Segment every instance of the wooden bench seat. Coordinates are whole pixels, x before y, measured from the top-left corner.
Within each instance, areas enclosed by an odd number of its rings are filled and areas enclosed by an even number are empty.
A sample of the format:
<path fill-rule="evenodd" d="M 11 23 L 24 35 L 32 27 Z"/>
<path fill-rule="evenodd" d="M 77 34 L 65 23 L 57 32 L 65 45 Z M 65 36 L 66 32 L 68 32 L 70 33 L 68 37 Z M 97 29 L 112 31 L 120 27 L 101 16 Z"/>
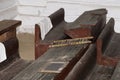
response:
<path fill-rule="evenodd" d="M 117 80 L 117 79 L 119 80 L 119 70 L 118 70 L 120 66 L 119 65 L 118 60 L 119 62 L 118 58 L 116 61 L 117 56 L 119 59 L 119 52 L 116 51 L 119 51 L 118 42 L 119 38 L 118 36 L 119 34 L 114 32 L 114 20 L 112 17 L 108 22 L 103 30 L 97 40 L 97 51 L 96 49 L 96 45 L 94 44 L 93 43 L 83 56 L 78 62 L 70 73 L 66 79 L 67 80 L 82 80 L 80 79 L 85 80 Z M 116 68 L 116 66 L 117 62 L 118 64 Z M 71 75 L 74 74 L 76 75 Z M 100 53 L 101 52 L 103 53 Z"/>
<path fill-rule="evenodd" d="M 110 80 L 119 80 L 120 78 L 120 61 L 119 61 L 116 67 L 112 76 Z"/>
<path fill-rule="evenodd" d="M 114 20 L 112 17 L 108 22 L 103 30 L 97 40 L 97 46 L 95 44 L 91 44 L 87 51 L 84 54 L 81 58 L 76 64 L 69 74 L 66 78 L 65 80 L 119 80 L 120 78 L 120 72 L 119 70 L 120 66 L 119 59 L 120 58 L 119 55 L 120 48 L 119 50 L 120 45 L 119 47 L 120 34 L 115 32 L 114 31 Z M 96 48 L 96 46 L 97 47 L 97 51 Z M 117 67 L 116 65 L 117 63 Z"/>
<path fill-rule="evenodd" d="M 0 70 L 0 80 L 10 80 L 16 75 L 28 66 L 31 62 L 30 61 L 26 61 L 22 59 L 16 59 L 15 61 L 10 63 L 8 67 L 7 65 L 4 69 L 2 68 L 2 70 Z M 4 67 L 4 65 L 2 65 L 2 67 Z M 0 66 L 0 67 L 1 67 L 1 66 Z"/>
<path fill-rule="evenodd" d="M 84 53 L 84 51 L 86 51 L 85 49 L 89 48 L 87 46 L 89 45 L 76 45 L 74 46 L 68 46 L 55 48 L 51 48 L 44 53 L 46 54 L 44 54 L 33 62 L 33 63 L 26 68 L 11 80 L 44 80 L 45 77 L 45 79 L 45 80 L 53 80 L 51 79 L 58 80 L 64 80 L 64 79 L 69 72 L 74 66 L 76 63 Z M 64 66 L 59 68 L 59 66 L 57 70 L 57 65 L 56 66 L 52 66 L 52 70 L 48 71 L 49 70 L 45 71 L 46 66 L 47 67 L 50 68 L 49 65 L 49 64 L 53 63 L 56 63 L 56 64 L 60 65 L 57 63 L 65 63 Z M 55 70 L 57 72 L 54 72 L 54 68 Z M 61 71 L 59 73 L 58 69 Z M 48 79 L 46 79 L 46 78 L 48 77 Z M 84 46 L 85 48 L 82 47 Z"/>
<path fill-rule="evenodd" d="M 120 33 L 118 33 L 114 32 L 112 35 L 111 39 L 108 44 L 108 46 L 105 51 L 106 56 L 112 57 L 115 58 L 120 58 L 120 43 L 119 45 L 120 37 Z"/>
<path fill-rule="evenodd" d="M 66 77 L 65 80 L 87 80 L 87 77 L 89 77 L 89 73 L 90 74 L 94 71 L 92 71 L 96 63 L 96 45 L 95 44 L 91 44 L 84 54 L 81 58 L 80 60 L 79 58 L 79 60 L 75 65 L 74 67 L 69 73 Z"/>
<path fill-rule="evenodd" d="M 44 40 L 41 40 L 40 28 L 39 25 L 36 25 L 35 30 L 35 46 L 38 48 L 36 49 L 37 55 L 37 59 L 30 65 L 21 72 L 15 76 L 12 80 L 65 80 L 66 77 L 69 73 L 74 67 L 75 65 L 81 58 L 89 47 L 89 44 L 82 44 L 71 46 L 73 45 L 68 46 L 58 47 L 50 48 L 45 51 L 44 54 L 41 55 L 41 57 L 39 57 L 40 51 L 44 49 L 43 46 L 45 47 L 46 45 L 50 43 L 51 40 L 56 40 L 70 38 L 67 34 L 64 33 L 64 28 L 66 27 L 78 25 L 80 24 L 73 23 L 75 24 L 70 23 L 66 23 L 63 19 L 64 19 L 63 15 L 65 10 L 61 9 L 59 10 L 50 16 L 51 22 L 52 20 L 53 27 L 46 35 Z M 95 21 L 91 21 L 95 23 L 94 25 L 97 26 L 102 29 L 104 27 L 106 20 L 105 14 L 103 15 L 102 16 L 102 24 L 103 22 L 102 26 L 100 26 L 96 25 L 96 21 L 97 23 L 101 22 L 97 19 L 95 17 Z M 79 23 L 79 19 L 78 18 L 76 22 Z M 86 14 L 81 15 L 84 16 L 86 16 Z M 100 16 L 100 20 L 101 20 L 101 14 Z M 57 33 L 60 32 L 59 34 L 54 34 Z M 69 28 L 70 30 L 73 27 Z M 94 18 L 94 14 L 92 17 Z M 85 22 L 85 21 L 86 20 L 82 21 Z M 62 67 L 60 66 L 63 65 Z M 60 37 L 59 35 L 60 33 Z M 106 10 L 105 11 L 106 13 Z"/>
<path fill-rule="evenodd" d="M 97 61 L 96 56 L 96 52 L 97 54 L 96 50 L 96 46 L 95 44 L 91 44 L 89 48 L 81 58 L 76 64 L 69 74 L 66 78 L 65 80 L 110 80 L 112 75 L 113 75 L 113 74 L 115 67 L 101 65 L 97 64 L 96 59 Z"/>
<path fill-rule="evenodd" d="M 7 59 L 4 61 L 0 63 L 0 80 L 10 80 L 21 71 L 28 66 L 31 62 L 31 61 L 24 60 L 20 58 L 19 53 L 19 44 L 18 40 L 16 36 L 16 31 L 17 25 L 18 27 L 21 23 L 21 21 L 13 20 L 2 20 L 4 21 L 0 21 L 0 43 L 1 41 L 4 45 L 5 46 Z"/>
<path fill-rule="evenodd" d="M 114 20 L 112 17 L 109 22 L 106 26 L 105 28 L 99 37 L 97 41 L 97 59 L 98 63 L 104 65 L 108 65 L 115 66 L 120 59 L 120 48 L 119 50 L 120 45 L 119 42 L 120 38 L 120 34 L 115 32 L 114 29 Z"/>
<path fill-rule="evenodd" d="M 87 35 L 87 38 L 89 36 L 94 36 L 94 42 L 97 38 L 97 37 L 100 33 L 104 27 L 106 22 L 106 18 L 107 10 L 105 9 L 100 9 L 96 10 L 86 11 L 81 15 L 73 22 L 71 22 L 69 23 L 64 20 L 64 9 L 62 8 L 60 9 L 54 13 L 49 16 L 51 20 L 53 26 L 51 30 L 47 33 L 44 40 L 41 40 L 41 34 L 40 27 L 37 23 L 35 26 L 35 55 L 36 59 L 40 56 L 45 52 L 48 50 L 48 46 L 52 41 L 57 40 L 65 39 L 74 38 L 80 38 L 82 35 L 82 37 L 86 37 L 84 34 L 85 33 L 84 30 L 86 31 L 86 28 L 89 32 L 90 30 L 90 34 Z M 77 32 L 78 37 L 72 37 L 69 35 L 71 30 L 76 29 L 76 31 L 79 27 L 79 30 Z M 76 34 L 73 35 L 76 36 Z M 87 31 L 86 33 L 88 33 Z"/>

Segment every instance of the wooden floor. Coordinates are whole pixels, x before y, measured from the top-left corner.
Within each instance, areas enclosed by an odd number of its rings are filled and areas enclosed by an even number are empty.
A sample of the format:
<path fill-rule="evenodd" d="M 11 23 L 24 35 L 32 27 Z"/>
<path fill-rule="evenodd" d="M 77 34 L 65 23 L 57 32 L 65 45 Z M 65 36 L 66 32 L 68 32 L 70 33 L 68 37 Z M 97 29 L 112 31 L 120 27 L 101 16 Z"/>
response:
<path fill-rule="evenodd" d="M 19 47 L 20 55 L 23 59 L 30 60 L 34 60 L 34 35 L 33 34 L 23 33 L 18 33 L 17 36 L 19 40 L 19 45 L 20 49 Z"/>

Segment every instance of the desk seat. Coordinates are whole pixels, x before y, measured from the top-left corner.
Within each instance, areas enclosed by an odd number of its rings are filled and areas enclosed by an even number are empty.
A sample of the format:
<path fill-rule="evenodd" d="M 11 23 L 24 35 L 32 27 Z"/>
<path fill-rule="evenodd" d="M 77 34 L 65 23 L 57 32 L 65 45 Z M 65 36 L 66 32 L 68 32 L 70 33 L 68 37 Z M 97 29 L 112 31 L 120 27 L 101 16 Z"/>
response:
<path fill-rule="evenodd" d="M 21 21 L 15 20 L 2 20 L 4 21 L 0 21 L 0 42 L 3 43 L 5 48 L 6 52 L 7 59 L 4 61 L 0 63 L 0 80 L 10 80 L 25 68 L 33 61 L 29 61 L 21 59 L 19 55 L 19 44 L 18 40 L 16 36 L 16 29 L 20 24 L 21 26 Z"/>

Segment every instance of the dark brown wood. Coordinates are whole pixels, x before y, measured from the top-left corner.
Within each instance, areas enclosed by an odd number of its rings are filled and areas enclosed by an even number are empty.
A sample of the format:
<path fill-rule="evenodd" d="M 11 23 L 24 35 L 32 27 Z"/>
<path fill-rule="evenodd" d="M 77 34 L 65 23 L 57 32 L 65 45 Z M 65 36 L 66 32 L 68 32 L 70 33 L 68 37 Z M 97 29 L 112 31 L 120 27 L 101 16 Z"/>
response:
<path fill-rule="evenodd" d="M 69 72 L 80 58 L 80 56 L 81 58 L 83 54 L 84 56 L 84 50 L 87 51 L 84 49 L 83 50 L 83 46 L 85 48 L 87 49 L 86 47 L 88 46 L 86 45 L 75 45 L 73 46 L 68 46 L 53 48 L 48 49 L 42 56 L 37 59 L 30 65 L 21 72 L 11 80 L 25 80 L 23 79 L 30 80 L 39 80 L 43 78 L 43 76 L 47 76 L 52 75 L 52 78 L 53 80 L 56 75 L 58 74 L 54 73 L 51 71 L 53 73 L 47 72 L 49 73 L 44 73 L 43 70 L 48 64 L 48 63 L 53 62 L 59 63 L 60 62 L 65 62 L 66 64 L 65 68 L 63 69 L 62 70 L 60 74 L 57 75 L 61 75 L 63 72 L 66 76 Z M 49 79 L 46 80 L 48 80 L 52 79 L 50 77 Z M 63 77 L 65 77 L 64 75 Z"/>
<path fill-rule="evenodd" d="M 70 72 L 65 79 L 66 80 L 84 80 L 88 75 L 91 71 L 95 65 L 96 61 L 96 45 L 95 44 L 91 44 L 88 49 L 81 58 L 76 64 L 72 70 Z"/>
<path fill-rule="evenodd" d="M 64 21 L 64 15 L 65 17 L 64 9 L 62 8 L 60 9 L 49 16 L 51 20 L 53 27 L 55 27 L 59 24 Z"/>
<path fill-rule="evenodd" d="M 81 24 L 75 27 L 71 27 L 66 29 L 65 33 L 71 37 L 74 38 L 84 37 L 93 36 L 94 38 L 93 42 L 94 41 L 95 42 L 98 36 L 104 27 L 106 23 L 106 18 L 107 10 L 105 9 L 96 9 L 98 10 L 87 11 L 84 13 L 82 14 L 86 15 L 82 17 L 79 21 L 79 24 Z"/>
<path fill-rule="evenodd" d="M 18 27 L 21 23 L 21 21 L 13 20 L 2 20 L 4 21 L 0 21 L 0 36 L 3 36 L 1 37 L 0 37 L 0 41 L 3 42 L 4 46 L 5 45 L 7 57 L 8 58 L 14 54 L 18 54 L 18 46 L 19 46 L 17 37 L 16 36 L 16 27 Z"/>
<path fill-rule="evenodd" d="M 83 38 L 84 37 L 89 36 L 89 35 L 93 35 L 94 37 L 94 42 L 97 38 L 97 37 L 100 33 L 104 27 L 106 22 L 106 18 L 107 10 L 105 9 L 101 9 L 90 11 L 86 11 L 73 22 L 69 23 L 65 22 L 64 17 L 64 9 L 60 9 L 54 13 L 53 14 L 49 16 L 53 25 L 53 27 L 46 35 L 44 40 L 41 40 L 40 29 L 38 24 L 35 25 L 35 55 L 36 59 L 46 52 L 50 43 L 55 40 L 67 39 L 68 38 L 75 38 L 82 37 L 80 36 L 81 34 Z M 72 36 L 68 34 L 66 30 L 70 30 L 71 29 L 76 29 L 75 32 L 74 30 L 75 34 L 72 34 Z M 84 35 L 82 34 L 86 33 L 86 35 L 86 36 Z M 79 28 L 81 29 L 78 30 L 78 28 Z M 71 37 L 74 36 L 76 37 Z M 82 29 L 83 27 L 83 31 Z M 76 31 L 77 30 L 77 33 Z"/>
<path fill-rule="evenodd" d="M 120 43 L 118 43 L 120 39 L 119 40 L 120 34 L 119 33 L 115 33 L 114 30 L 114 20 L 115 19 L 111 18 L 105 28 L 100 35 L 97 41 L 97 62 L 100 64 L 104 65 L 108 65 L 115 66 L 119 60 L 120 59 L 119 54 L 119 49 L 118 49 L 120 45 L 118 44 Z"/>
<path fill-rule="evenodd" d="M 35 27 L 35 46 L 37 47 L 36 49 L 37 55 L 36 53 L 37 58 L 35 61 L 21 72 L 15 76 L 12 80 L 45 80 L 43 79 L 50 80 L 98 80 L 100 79 L 105 80 L 103 79 L 109 80 L 112 75 L 114 68 L 115 67 L 109 67 L 103 66 L 96 64 L 96 46 L 97 45 L 93 44 L 89 46 L 88 44 L 77 45 L 71 46 L 58 47 L 47 49 L 48 48 L 47 46 L 54 40 L 64 39 L 68 39 L 71 37 L 64 33 L 64 28 L 67 29 L 73 29 L 79 27 L 87 27 L 91 29 L 90 36 L 91 34 L 93 35 L 94 33 L 94 37 L 97 38 L 99 34 L 105 25 L 106 19 L 106 10 L 104 9 L 89 11 L 87 11 L 81 15 L 78 19 L 71 23 L 67 23 L 63 20 L 64 15 L 64 11 L 65 10 L 61 9 L 59 11 L 54 14 L 52 14 L 52 18 L 54 18 L 50 20 L 56 20 L 58 18 L 53 16 L 58 16 L 58 17 L 62 16 L 58 21 L 54 23 L 54 21 L 52 22 L 54 25 L 54 26 L 46 35 L 44 40 L 41 40 L 41 37 L 39 25 L 36 24 Z M 43 72 L 47 65 L 51 62 L 51 63 L 54 62 L 65 62 L 66 64 L 66 66 L 59 72 L 61 73 L 54 73 L 54 71 Z M 100 27 L 100 30 L 97 34 L 94 30 L 99 29 L 98 27 Z M 93 20 L 86 19 L 89 17 L 96 17 L 91 19 Z M 57 31 L 61 33 L 59 34 L 55 34 Z M 99 22 L 98 16 L 99 14 L 100 20 Z M 104 71 L 107 74 L 103 74 Z M 103 11 L 102 13 L 100 12 Z M 61 14 L 58 13 L 60 12 Z M 55 65 L 54 67 L 56 68 Z M 106 76 L 109 75 L 111 76 Z M 97 18 L 96 16 L 97 14 Z M 85 23 L 86 21 L 86 25 Z M 92 25 L 92 29 L 91 27 Z M 42 54 L 41 52 L 42 50 Z M 109 72 L 110 70 L 110 74 Z M 88 23 L 90 24 L 87 24 Z M 39 57 L 40 56 L 42 57 Z"/>
<path fill-rule="evenodd" d="M 88 47 L 84 47 L 79 51 L 81 52 L 77 52 L 79 53 L 71 60 L 70 61 L 66 67 L 57 75 L 55 76 L 54 80 L 65 80 L 66 76 L 68 76 L 68 75 L 76 64 L 81 58 L 89 47 L 89 45 L 86 46 Z"/>
<path fill-rule="evenodd" d="M 40 28 L 38 24 L 35 25 L 35 59 L 36 59 L 40 56 L 45 52 L 47 51 L 48 47 L 48 46 L 50 43 L 48 42 L 55 40 L 61 39 L 65 38 L 65 36 L 63 32 L 63 27 L 62 26 L 57 28 L 60 28 L 58 29 L 53 29 L 58 26 L 57 25 L 61 24 L 62 22 L 63 26 L 65 24 L 64 17 L 64 9 L 60 8 L 62 9 L 60 9 L 54 13 L 49 16 L 51 20 L 53 27 L 46 35 L 45 39 L 43 40 L 45 41 L 41 41 L 41 35 L 40 31 L 41 33 Z M 54 32 L 58 32 L 59 33 L 60 31 L 60 34 L 58 35 L 52 33 Z"/>
<path fill-rule="evenodd" d="M 83 34 L 83 33 L 86 33 L 86 29 L 88 29 L 89 30 L 89 33 L 87 33 L 87 36 L 90 36 L 93 35 L 95 37 L 95 40 L 102 30 L 104 28 L 106 22 L 106 12 L 107 12 L 105 9 L 101 9 L 101 11 L 103 11 L 103 13 L 101 13 L 100 15 L 99 10 L 94 10 L 92 14 L 92 11 L 87 11 L 83 13 L 78 19 L 75 20 L 75 22 L 72 22 L 72 23 L 67 23 L 64 21 L 64 10 L 63 9 L 61 9 L 57 11 L 54 14 L 52 14 L 52 17 L 49 18 L 54 18 L 50 20 L 53 20 L 52 23 L 54 23 L 53 25 L 54 27 L 46 35 L 44 40 L 41 40 L 40 28 L 38 24 L 35 25 L 35 45 L 36 46 L 35 49 L 36 51 L 35 51 L 35 54 L 36 54 L 36 60 L 39 57 L 40 60 L 41 60 L 41 58 L 43 58 L 43 56 L 46 57 L 46 56 L 44 56 L 44 55 L 47 55 L 51 53 L 51 55 L 49 55 L 50 56 L 52 55 L 54 57 L 55 55 L 53 53 L 56 52 L 56 50 L 54 52 L 47 53 L 48 51 L 51 50 L 52 48 L 49 49 L 48 47 L 51 42 L 55 40 L 68 39 L 71 37 L 71 38 L 78 38 L 78 37 L 72 37 L 69 35 L 68 34 L 65 34 L 65 30 L 75 29 L 78 30 L 78 34 Z M 70 59 L 69 63 L 67 65 L 59 74 L 56 74 L 53 76 L 54 80 L 65 80 L 66 76 L 68 76 L 69 74 L 72 70 L 78 61 L 81 59 L 82 56 L 83 56 L 86 50 L 88 49 L 88 47 L 83 48 L 83 50 L 80 50 L 80 52 L 76 54 L 76 56 L 75 57 Z M 57 20 L 57 22 L 54 23 L 54 20 L 59 19 L 60 16 L 61 16 L 60 20 Z M 41 73 L 39 75 L 37 73 L 34 76 L 38 75 L 39 77 L 41 77 L 41 74 L 43 74 L 43 73 Z M 16 77 L 13 80 L 14 80 L 18 78 L 18 79 L 22 79 L 20 77 Z M 19 76 L 22 75 L 25 73 L 23 72 L 22 74 L 19 74 Z M 81 69 L 85 70 L 85 68 L 82 67 Z M 46 60 L 49 60 L 49 58 L 45 58 Z M 61 51 L 63 51 L 64 49 L 62 50 L 62 47 L 60 47 L 61 48 Z M 81 32 L 81 29 L 83 29 L 83 32 Z M 96 12 L 96 14 L 93 14 L 94 13 L 94 11 Z M 56 32 L 60 34 L 55 34 Z M 87 61 L 86 64 L 84 66 L 86 66 L 87 65 Z M 31 79 L 31 78 L 29 78 L 27 77 L 27 79 Z M 94 62 L 93 60 L 95 60 L 94 58 L 93 59 L 92 61 Z M 87 18 L 91 18 L 89 20 Z M 86 36 L 82 36 L 82 37 L 86 37 Z M 57 53 L 59 53 L 59 51 L 57 51 Z M 66 54 L 70 52 L 66 52 Z M 90 59 L 91 59 L 91 56 L 90 56 Z M 23 76 L 23 78 L 26 76 Z M 74 78 L 71 78 L 71 79 L 74 79 Z M 73 36 L 76 35 L 74 34 Z M 89 24 L 87 24 L 88 22 Z M 40 55 L 41 57 L 39 57 Z M 58 57 L 60 57 L 59 55 Z M 91 60 L 90 61 L 92 63 Z M 84 75 L 86 74 L 84 73 Z M 85 32 L 84 29 L 85 29 Z M 81 36 L 78 36 L 81 37 Z M 57 48 L 54 48 L 57 49 Z M 50 58 L 53 59 L 53 58 Z M 89 60 L 88 63 L 89 63 Z M 85 23 L 85 22 L 87 22 Z M 78 29 L 78 28 L 80 28 Z M 92 48 L 94 50 L 94 49 Z M 61 53 L 62 54 L 62 52 Z M 47 57 L 49 57 L 47 56 Z M 96 57 L 94 56 L 94 57 Z M 91 67 L 91 65 L 90 66 Z M 40 67 L 42 69 L 41 67 Z M 32 79 L 34 79 L 32 78 Z M 98 11 L 98 12 L 97 11 Z M 105 12 L 105 13 L 104 12 Z M 99 14 L 99 15 L 98 14 Z M 57 18 L 58 17 L 58 18 Z M 75 32 L 76 32 L 76 31 Z M 87 31 L 88 32 L 88 31 Z M 59 48 L 59 47 L 58 47 Z M 63 47 L 64 48 L 64 47 Z M 69 56 L 69 55 L 68 56 Z M 88 56 L 89 57 L 89 56 Z M 52 60 L 53 61 L 53 60 Z M 27 70 L 28 71 L 28 70 Z M 52 73 L 51 73 L 52 74 Z M 38 79 L 38 78 L 37 78 Z"/>
<path fill-rule="evenodd" d="M 77 63 L 66 78 L 65 80 L 119 80 L 120 78 L 119 71 L 119 67 L 120 67 L 118 62 L 119 60 L 119 42 L 120 38 L 119 40 L 120 35 L 119 33 L 115 33 L 114 30 L 114 20 L 113 18 L 111 19 L 110 20 L 105 27 L 97 40 L 97 49 L 96 51 L 96 46 L 95 44 L 91 44 L 90 48 L 89 48 L 79 61 Z M 117 62 L 118 64 L 116 68 L 116 66 Z M 96 54 L 97 52 L 97 56 L 96 58 Z M 97 59 L 97 63 L 96 61 Z"/>
<path fill-rule="evenodd" d="M 72 38 L 82 38 L 91 36 L 91 30 L 88 28 L 77 28 L 75 29 L 65 30 L 65 33 L 71 37 Z"/>
<path fill-rule="evenodd" d="M 120 80 L 120 62 L 119 62 L 116 67 L 116 69 L 115 69 L 113 74 L 110 80 Z"/>
<path fill-rule="evenodd" d="M 96 58 L 97 60 L 96 55 L 97 52 L 96 51 L 96 46 L 95 44 L 91 44 L 89 48 L 82 57 L 76 64 L 69 74 L 65 79 L 66 80 L 110 80 L 113 74 L 115 67 L 110 66 L 98 65 L 96 62 Z"/>
<path fill-rule="evenodd" d="M 64 26 L 65 30 L 71 30 L 71 29 L 75 30 L 74 33 L 78 28 L 78 32 L 79 34 L 79 30 L 84 29 L 82 30 L 84 34 L 86 32 L 88 32 L 89 33 L 85 35 L 89 36 L 92 35 L 95 37 L 95 42 L 96 40 L 97 38 L 97 47 L 97 49 L 95 43 L 91 44 L 88 49 L 85 50 L 86 46 L 82 51 L 83 46 L 80 51 L 76 54 L 71 50 L 70 52 L 66 50 L 65 49 L 65 47 L 51 48 L 48 51 L 46 47 L 46 49 L 45 53 L 41 55 L 42 56 L 37 59 L 38 62 L 37 62 L 36 62 L 30 67 L 26 69 L 21 73 L 16 76 L 13 80 L 17 80 L 16 79 L 20 80 L 27 79 L 32 80 L 36 79 L 59 80 L 107 80 L 114 79 L 119 80 L 119 72 L 117 71 L 119 68 L 118 64 L 116 68 L 116 71 L 115 68 L 115 67 L 118 62 L 119 58 L 119 54 L 120 50 L 119 48 L 120 34 L 114 32 L 114 20 L 113 18 L 108 22 L 106 26 L 105 25 L 106 23 L 106 10 L 102 9 L 98 10 L 88 11 L 82 14 L 84 14 L 85 15 L 81 15 L 76 21 L 76 23 L 73 22 L 66 25 L 64 24 L 62 27 Z M 43 68 L 45 63 L 56 60 L 57 61 L 62 61 L 62 56 L 58 55 L 60 53 L 61 55 L 66 54 L 70 57 L 69 53 L 73 53 L 75 54 L 74 57 L 71 58 L 67 61 L 70 62 L 66 65 L 65 69 L 64 67 L 60 73 L 48 73 L 36 72 L 39 70 Z M 49 38 L 51 42 L 53 39 L 54 41 L 53 36 L 56 38 L 54 39 L 67 39 L 71 37 L 74 38 L 74 37 L 77 38 L 76 36 L 80 36 L 73 33 L 72 36 L 68 35 L 69 34 L 64 34 L 65 38 L 61 37 L 63 36 L 64 31 L 62 32 L 61 33 L 59 37 L 55 37 L 59 34 L 52 35 L 55 28 L 55 32 L 56 31 L 63 28 L 56 29 L 59 27 L 55 26 L 57 27 L 52 28 L 49 33 L 50 33 L 50 37 L 47 33 L 45 40 L 39 42 L 45 43 L 44 44 L 49 46 Z M 64 23 L 58 23 L 60 27 Z M 91 18 L 90 16 L 92 15 L 92 17 L 95 16 L 95 18 Z M 29 76 L 28 75 L 27 77 L 28 73 L 32 73 Z M 66 48 L 70 47 L 71 46 L 66 46 Z M 55 51 L 57 53 L 57 57 L 55 53 Z M 98 38 L 98 36 L 99 34 L 101 35 Z M 57 60 L 55 59 L 58 57 L 59 57 Z M 37 37 L 39 38 L 41 36 Z M 39 62 L 40 60 L 42 62 Z M 38 65 L 37 63 L 38 63 L 40 64 Z M 27 75 L 24 74 L 27 73 Z M 86 18 L 87 20 L 84 19 Z M 40 35 L 39 33 L 37 34 Z M 75 48 L 70 48 L 73 49 Z M 37 66 L 33 66 L 34 65 L 35 65 Z M 32 69 L 34 70 L 30 70 L 31 69 Z M 117 76 L 114 75 L 116 75 L 117 73 Z M 100 19 L 99 17 L 100 15 Z M 105 26 L 105 28 L 103 27 Z M 88 31 L 86 30 L 88 29 Z M 102 30 L 103 28 L 103 32 Z M 99 33 L 101 32 L 101 34 Z M 48 44 L 46 44 L 47 42 Z M 39 48 L 38 50 L 40 50 Z M 64 53 L 64 49 L 65 51 Z M 61 56 L 61 60 L 60 58 Z M 34 67 L 34 69 L 32 68 Z M 114 73 L 113 75 L 113 71 Z M 22 79 L 21 77 L 22 75 Z M 62 33 L 62 36 L 61 35 Z M 83 36 L 84 38 L 84 35 Z M 48 61 L 45 61 L 46 60 Z M 85 29 L 85 31 L 84 30 Z"/>
<path fill-rule="evenodd" d="M 21 21 L 13 20 L 2 20 L 4 21 L 0 21 L 0 43 L 1 41 L 4 45 L 6 50 L 7 59 L 1 63 L 0 64 L 0 80 L 9 80 L 11 79 L 21 71 L 25 68 L 31 63 L 30 61 L 26 61 L 20 58 L 19 53 L 19 44 L 18 40 L 16 36 L 16 29 L 21 23 Z"/>
<path fill-rule="evenodd" d="M 0 35 L 12 29 L 14 29 L 21 24 L 21 21 L 13 20 L 4 20 L 0 22 L 1 26 L 0 24 Z"/>

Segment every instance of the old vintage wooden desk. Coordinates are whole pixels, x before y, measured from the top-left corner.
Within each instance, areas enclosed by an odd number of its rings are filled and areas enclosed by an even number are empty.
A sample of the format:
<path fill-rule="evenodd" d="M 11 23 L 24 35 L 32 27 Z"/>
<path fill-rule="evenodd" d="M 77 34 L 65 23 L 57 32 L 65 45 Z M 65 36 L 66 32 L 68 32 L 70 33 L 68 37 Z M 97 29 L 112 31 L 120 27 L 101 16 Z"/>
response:
<path fill-rule="evenodd" d="M 35 55 L 36 59 L 42 55 L 46 50 L 47 52 L 48 46 L 50 43 L 51 42 L 55 40 L 58 40 L 70 38 L 77 38 L 89 36 L 94 36 L 94 40 L 96 40 L 98 36 L 104 27 L 106 23 L 106 18 L 107 10 L 105 9 L 98 9 L 94 10 L 86 11 L 75 20 L 76 21 L 71 22 L 67 22 L 64 20 L 65 12 L 64 14 L 64 9 L 62 8 L 60 9 L 49 16 L 51 20 L 53 26 L 51 30 L 47 33 L 44 40 L 41 40 L 40 26 L 37 23 L 35 26 Z"/>
<path fill-rule="evenodd" d="M 61 9 L 59 10 L 50 16 L 51 20 L 53 24 L 53 28 L 47 33 L 45 39 L 42 41 L 40 38 L 40 32 L 39 25 L 36 25 L 35 32 L 35 37 L 36 57 L 37 58 L 32 64 L 25 68 L 25 69 L 12 79 L 13 80 L 54 80 L 64 80 L 66 76 L 67 76 L 74 66 L 84 54 L 87 49 L 89 48 L 89 44 L 85 44 L 70 46 L 59 47 L 53 48 L 48 49 L 42 52 L 45 48 L 43 48 L 43 46 L 46 44 L 50 44 L 47 42 L 55 40 L 64 39 L 70 38 L 71 37 L 67 35 L 64 33 L 64 29 L 65 27 L 67 31 L 68 30 L 73 29 L 81 27 L 80 25 L 85 26 L 90 26 L 87 28 L 91 29 L 92 32 L 93 30 L 94 35 L 92 36 L 97 37 L 103 28 L 105 24 L 106 20 L 106 15 L 107 11 L 104 9 L 89 11 L 87 11 L 80 16 L 75 22 L 69 23 L 69 24 L 64 21 L 64 11 L 65 10 Z M 96 32 L 96 29 L 100 31 Z M 93 29 L 90 28 L 92 25 Z M 89 19 L 86 18 L 90 17 L 89 18 Z M 60 32 L 59 33 L 59 34 L 56 33 Z M 90 24 L 87 24 L 88 23 Z M 42 45 L 42 48 L 41 46 Z"/>

